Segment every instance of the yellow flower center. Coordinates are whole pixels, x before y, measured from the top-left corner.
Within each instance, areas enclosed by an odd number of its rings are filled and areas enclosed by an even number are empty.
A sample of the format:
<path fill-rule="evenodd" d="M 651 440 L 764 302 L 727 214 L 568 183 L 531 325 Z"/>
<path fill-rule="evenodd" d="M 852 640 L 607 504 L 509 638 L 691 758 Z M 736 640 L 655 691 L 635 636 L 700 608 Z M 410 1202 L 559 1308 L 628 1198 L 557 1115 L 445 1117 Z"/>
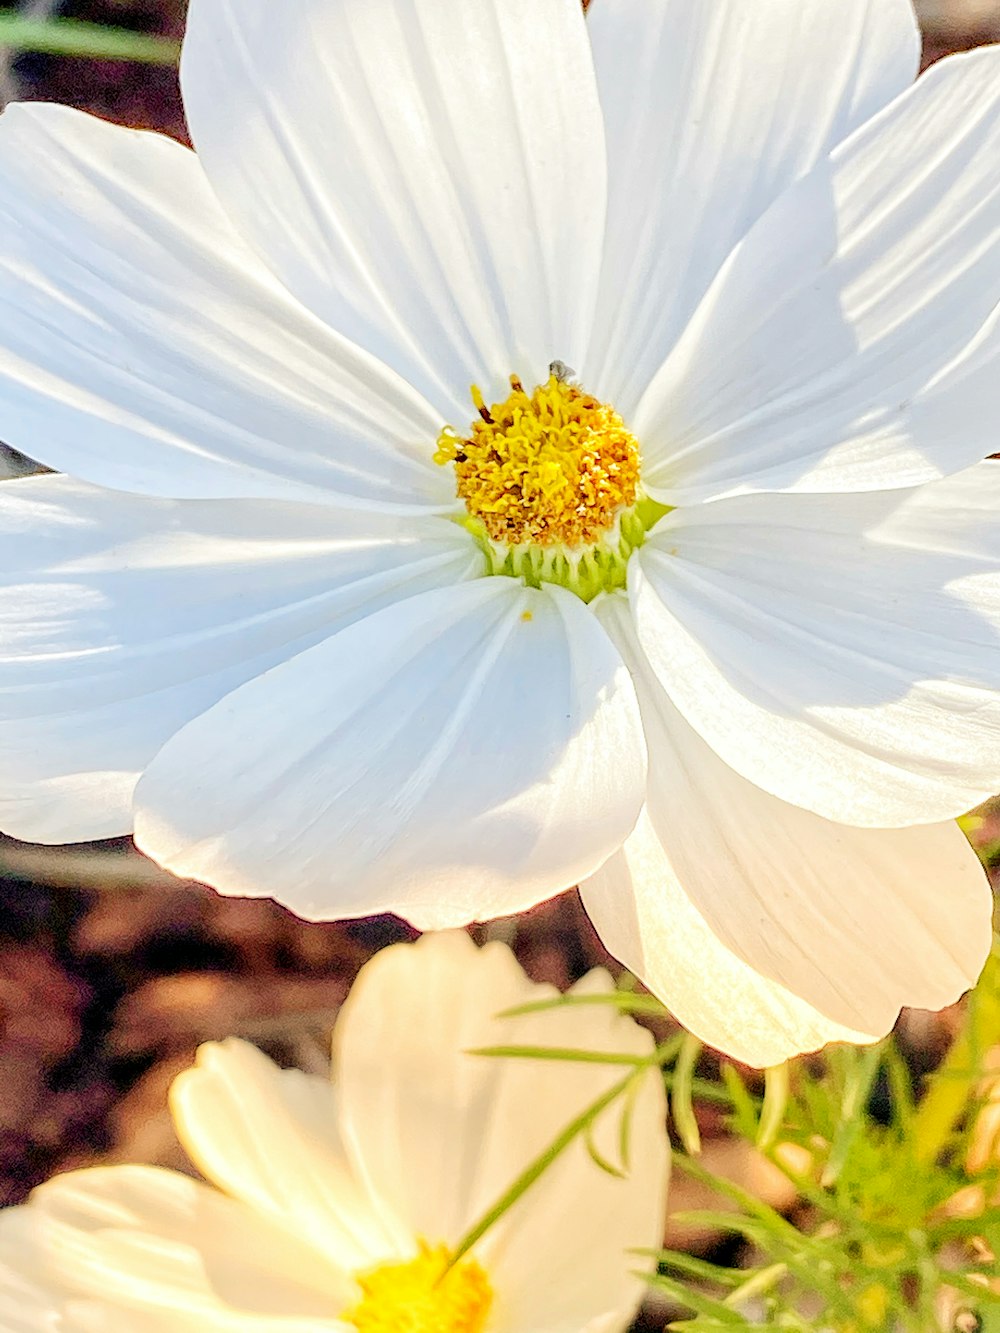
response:
<path fill-rule="evenodd" d="M 488 408 L 476 386 L 470 391 L 479 416 L 464 437 L 448 428 L 440 435 L 434 461 L 455 464 L 458 494 L 491 541 L 512 546 L 528 543 L 543 547 L 558 545 L 573 548 L 596 545 L 614 529 L 619 514 L 635 504 L 639 477 L 639 445 L 614 409 L 571 383 L 560 363 L 554 363 L 549 379 L 529 394 L 516 376 L 511 376 L 511 395 Z"/>
<path fill-rule="evenodd" d="M 536 588 L 547 582 L 562 585 L 585 601 L 626 586 L 629 560 L 652 527 L 670 508 L 641 493 L 639 445 L 614 409 L 578 387 L 565 365 L 553 361 L 548 381 L 528 393 L 516 375 L 510 377 L 511 393 L 503 402 L 487 406 L 479 389 L 473 385 L 471 395 L 479 414 L 464 436 L 448 426 L 438 437 L 435 462 L 454 466 L 458 496 L 464 503 L 467 515 L 460 520 L 478 541 L 486 560 L 486 574 L 514 577 Z"/>
<path fill-rule="evenodd" d="M 492 1304 L 493 1292 L 485 1272 L 475 1260 L 464 1260 L 447 1271 L 449 1252 L 444 1245 L 430 1246 L 421 1241 L 419 1256 L 406 1262 L 383 1265 L 357 1278 L 363 1294 L 358 1304 L 338 1318 L 364 1333 L 482 1333 Z"/>

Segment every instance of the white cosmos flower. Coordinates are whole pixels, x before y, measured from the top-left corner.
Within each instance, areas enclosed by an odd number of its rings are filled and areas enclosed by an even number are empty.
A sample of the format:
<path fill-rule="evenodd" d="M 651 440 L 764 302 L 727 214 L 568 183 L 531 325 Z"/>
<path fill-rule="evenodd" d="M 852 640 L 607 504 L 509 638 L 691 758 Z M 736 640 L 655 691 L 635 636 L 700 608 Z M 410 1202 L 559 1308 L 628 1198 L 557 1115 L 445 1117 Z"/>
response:
<path fill-rule="evenodd" d="M 975 979 L 990 940 L 988 887 L 953 818 L 1000 787 L 1000 469 L 991 463 L 1000 400 L 1000 49 L 949 58 L 916 81 L 919 38 L 908 0 L 594 0 L 587 21 L 573 0 L 192 0 L 181 78 L 196 152 L 54 106 L 12 106 L 0 122 L 0 436 L 64 473 L 0 486 L 0 827 L 21 838 L 55 842 L 128 833 L 165 866 L 233 894 L 273 896 L 309 918 L 393 911 L 427 929 L 516 912 L 578 882 L 604 941 L 702 1037 L 752 1062 L 888 1030 L 901 1004 L 939 1007 Z"/>
<path fill-rule="evenodd" d="M 556 994 L 527 980 L 506 945 L 476 947 L 457 932 L 388 948 L 363 969 L 339 1017 L 334 1039 L 333 1080 L 279 1069 L 254 1048 L 238 1041 L 207 1045 L 170 1091 L 175 1124 L 187 1152 L 210 1184 L 164 1169 L 134 1166 L 86 1169 L 58 1177 L 36 1190 L 26 1206 L 0 1213 L 0 1331 L 9 1333 L 347 1333 L 617 1333 L 628 1324 L 644 1288 L 636 1273 L 650 1262 L 628 1251 L 661 1245 L 668 1165 L 664 1092 L 658 1068 L 637 1072 L 630 1092 L 599 1115 L 592 1128 L 594 1150 L 617 1165 L 622 1112 L 629 1114 L 629 1171 L 618 1177 L 596 1166 L 581 1135 L 487 1231 L 439 1288 L 443 1260 L 565 1128 L 628 1074 L 628 1067 L 476 1056 L 469 1049 L 497 1043 L 567 1046 L 645 1057 L 653 1052 L 652 1036 L 606 1003 L 501 1018 L 499 1012 Z M 606 972 L 592 972 L 573 991 L 594 996 L 612 989 Z"/>

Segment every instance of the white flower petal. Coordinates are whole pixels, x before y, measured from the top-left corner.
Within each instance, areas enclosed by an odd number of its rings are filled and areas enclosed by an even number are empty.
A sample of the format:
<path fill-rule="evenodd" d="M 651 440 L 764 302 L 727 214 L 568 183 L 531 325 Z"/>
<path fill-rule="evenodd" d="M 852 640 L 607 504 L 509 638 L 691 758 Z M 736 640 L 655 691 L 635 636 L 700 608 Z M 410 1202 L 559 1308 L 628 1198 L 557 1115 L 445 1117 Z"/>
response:
<path fill-rule="evenodd" d="M 833 1040 L 872 1040 L 889 1031 L 902 1005 L 938 1009 L 952 1002 L 975 981 L 991 946 L 992 894 L 979 860 L 954 822 L 895 831 L 840 826 L 768 795 L 730 770 L 677 712 L 653 676 L 619 607 L 605 606 L 602 618 L 634 670 L 651 757 L 647 811 L 622 851 L 582 888 L 584 903 L 607 947 L 636 972 L 688 1028 L 713 1045 L 750 1064 L 770 1065 Z"/>
<path fill-rule="evenodd" d="M 620 1333 L 630 1325 L 630 1319 L 648 1289 L 637 1275 L 652 1268 L 652 1260 L 634 1251 L 658 1248 L 662 1242 L 669 1161 L 665 1131 L 665 1103 L 660 1072 L 651 1070 L 641 1077 L 630 1111 L 619 1105 L 595 1122 L 590 1141 L 605 1161 L 624 1171 L 624 1178 L 614 1178 L 596 1166 L 582 1141 L 577 1141 L 528 1192 L 520 1209 L 512 1209 L 481 1246 L 502 1295 L 498 1333 L 519 1333 L 527 1327 L 553 1333 Z M 629 1038 L 625 1021 L 609 1005 L 599 1010 L 603 1020 L 596 1024 L 591 1010 L 576 1011 L 590 1021 L 540 1024 L 526 1029 L 515 1041 L 646 1055 L 649 1043 Z M 537 1068 L 521 1070 L 518 1095 L 522 1121 L 536 1121 L 538 1099 L 557 1109 L 567 1080 L 566 1064 L 553 1063 L 541 1077 Z M 572 989 L 571 994 L 610 992 L 614 988 L 604 972 L 591 973 Z M 604 1090 L 596 1079 L 587 1090 L 582 1079 L 575 1109 L 595 1100 Z M 621 1157 L 622 1114 L 630 1117 L 632 1140 L 626 1162 Z M 572 1118 L 564 1106 L 561 1124 L 549 1120 L 550 1143 Z M 622 1071 L 619 1067 L 606 1074 L 604 1087 L 609 1086 Z"/>
<path fill-rule="evenodd" d="M 383 951 L 363 969 L 342 1011 L 334 1037 L 335 1081 L 341 1091 L 342 1130 L 364 1176 L 420 1236 L 454 1245 L 572 1120 L 628 1072 L 621 1067 L 475 1056 L 469 1050 L 499 1044 L 558 1046 L 643 1056 L 653 1049 L 650 1035 L 609 1005 L 569 1008 L 505 1018 L 497 1016 L 507 1008 L 555 995 L 551 988 L 530 984 L 506 947 L 495 943 L 478 952 L 465 935 L 437 935 Z M 496 1333 L 577 1333 L 594 1317 L 617 1310 L 621 1329 L 637 1302 L 641 1287 L 628 1272 L 642 1264 L 624 1251 L 660 1243 L 667 1170 L 662 1082 L 650 1069 L 634 1103 L 632 1165 L 627 1180 L 615 1179 L 596 1167 L 578 1140 L 488 1233 L 475 1249 L 496 1291 Z M 620 1107 L 598 1122 L 596 1141 L 613 1162 L 620 1158 L 615 1145 Z M 592 974 L 576 989 L 591 992 L 611 989 L 607 974 Z"/>
<path fill-rule="evenodd" d="M 353 1176 L 338 1134 L 334 1091 L 329 1081 L 294 1070 L 281 1070 L 255 1048 L 240 1040 L 202 1046 L 195 1066 L 176 1078 L 171 1090 L 171 1108 L 180 1140 L 196 1166 L 211 1182 L 345 1270 L 363 1270 L 406 1252 L 413 1239 Z"/>
<path fill-rule="evenodd" d="M 68 1333 L 61 1312 L 58 1297 L 32 1274 L 20 1260 L 20 1222 L 23 1209 L 7 1207 L 0 1211 L 0 1245 L 4 1258 L 0 1265 L 0 1328 L 5 1333 Z"/>
<path fill-rule="evenodd" d="M 239 1203 L 182 1174 L 152 1167 L 93 1168 L 57 1177 L 35 1191 L 25 1209 L 20 1244 L 29 1270 L 71 1295 L 134 1311 L 142 1319 L 147 1311 L 172 1316 L 161 1326 L 169 1330 L 241 1328 L 263 1316 L 262 1329 L 274 1333 L 307 1319 L 310 1329 L 344 1306 L 356 1289 L 352 1280 L 329 1260 Z"/>
<path fill-rule="evenodd" d="M 995 450 L 1000 389 L 1000 47 L 944 60 L 779 200 L 735 251 L 643 400 L 632 425 L 647 451 L 646 484 L 666 503 L 679 504 L 757 489 L 829 491 L 906 487 L 958 471 Z"/>
<path fill-rule="evenodd" d="M 586 361 L 586 379 L 629 416 L 730 252 L 784 189 L 911 83 L 919 65 L 920 37 L 909 0 L 852 0 L 804 5 L 801 0 L 704 0 L 594 0 L 587 14 L 609 142 L 609 210 L 606 249 L 595 337 Z"/>
<path fill-rule="evenodd" d="M 248 1333 L 248 1315 L 238 1311 L 219 1310 L 191 1312 L 179 1309 L 142 1309 L 141 1332 L 137 1327 L 135 1310 L 111 1307 L 102 1301 L 68 1302 L 58 1333 Z M 336 1320 L 294 1315 L 287 1317 L 253 1316 L 252 1333 L 356 1333 L 356 1327 Z"/>
<path fill-rule="evenodd" d="M 23 1213 L 30 1226 L 0 1231 L 0 1242 L 13 1269 L 0 1270 L 0 1327 L 4 1333 L 246 1333 L 251 1326 L 254 1333 L 356 1333 L 355 1328 L 336 1319 L 297 1314 L 268 1316 L 213 1301 L 211 1291 L 202 1302 L 192 1298 L 183 1291 L 183 1276 L 169 1263 L 154 1270 L 160 1285 L 155 1288 L 156 1306 L 134 1304 L 116 1292 L 114 1283 L 108 1300 L 103 1299 L 104 1283 L 91 1284 L 101 1295 L 82 1296 L 66 1281 L 58 1254 L 50 1255 L 51 1228 L 39 1223 L 38 1211 L 29 1206 L 4 1210 L 7 1217 Z M 260 1234 L 240 1232 L 237 1240 L 259 1242 Z M 321 1297 L 326 1308 L 332 1303 L 326 1292 Z"/>
<path fill-rule="evenodd" d="M 630 831 L 642 802 L 645 758 L 634 692 L 626 670 L 600 626 L 576 598 L 563 590 L 534 591 L 509 578 L 488 578 L 416 597 L 366 619 L 235 692 L 174 737 L 154 760 L 138 788 L 136 838 L 145 851 L 180 875 L 193 875 L 230 894 L 275 897 L 305 917 L 330 918 L 394 911 L 424 928 L 511 914 L 569 887 L 608 857 Z"/>
<path fill-rule="evenodd" d="M 0 308 L 0 438 L 57 469 L 115 488 L 169 496 L 346 499 L 428 508 L 450 503 L 450 481 L 431 459 L 441 420 L 398 376 L 327 328 L 291 299 L 235 233 L 191 152 L 160 136 L 126 130 L 64 107 L 13 105 L 0 116 Z"/>
<path fill-rule="evenodd" d="M 638 635 L 655 671 L 677 708 L 726 762 L 750 781 L 783 799 L 843 823 L 888 828 L 943 820 L 958 815 L 1000 789 L 1000 466 L 988 461 L 953 477 L 912 491 L 820 496 L 754 495 L 679 511 L 664 519 L 629 570 Z"/>
<path fill-rule="evenodd" d="M 579 888 L 583 905 L 607 949 L 641 979 L 687 1029 L 714 1048 L 749 1065 L 763 1069 L 835 1041 L 864 1042 L 874 1040 L 878 1034 L 853 1031 L 833 1023 L 783 987 L 763 977 L 720 941 L 680 884 L 645 810 L 623 848 Z"/>
<path fill-rule="evenodd" d="M 412 593 L 462 580 L 478 565 L 478 553 L 457 526 L 435 518 L 409 519 L 405 527 L 392 515 L 284 502 L 159 500 L 103 490 L 62 477 L 44 476 L 7 482 L 0 489 L 0 829 L 34 841 L 61 842 L 125 834 L 132 828 L 131 796 L 139 773 L 173 732 L 237 686 L 370 611 Z"/>
<path fill-rule="evenodd" d="M 513 371 L 538 379 L 553 358 L 578 359 L 592 316 L 604 223 L 605 181 L 603 130 L 589 45 L 578 0 L 304 0 L 277 6 L 270 0 L 192 0 L 181 80 L 193 140 L 214 186 L 239 226 L 291 291 L 326 320 L 417 383 L 447 415 L 468 421 L 468 385 L 478 381 L 486 392 Z"/>

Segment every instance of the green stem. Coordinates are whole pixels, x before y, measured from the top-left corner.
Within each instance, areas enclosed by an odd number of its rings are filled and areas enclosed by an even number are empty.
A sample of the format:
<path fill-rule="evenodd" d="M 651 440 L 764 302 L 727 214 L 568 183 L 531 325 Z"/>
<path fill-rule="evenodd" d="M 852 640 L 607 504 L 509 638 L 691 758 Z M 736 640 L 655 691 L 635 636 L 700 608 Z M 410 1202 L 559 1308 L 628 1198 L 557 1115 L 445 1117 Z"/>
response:
<path fill-rule="evenodd" d="M 19 51 L 65 56 L 120 60 L 149 64 L 175 65 L 179 56 L 179 43 L 169 38 L 69 19 L 34 20 L 3 12 L 0 16 L 0 45 Z"/>
<path fill-rule="evenodd" d="M 514 1181 L 509 1187 L 463 1237 L 451 1254 L 448 1264 L 438 1281 L 463 1258 L 503 1214 L 507 1212 L 576 1138 L 587 1131 L 599 1115 L 621 1095 L 656 1062 L 655 1054 L 648 1058 L 643 1066 L 635 1068 L 614 1084 L 561 1131 L 553 1141 Z"/>
<path fill-rule="evenodd" d="M 765 1075 L 765 1091 L 757 1133 L 757 1147 L 765 1151 L 772 1146 L 783 1127 L 789 1098 L 790 1082 L 790 1072 L 788 1063 L 766 1069 Z"/>

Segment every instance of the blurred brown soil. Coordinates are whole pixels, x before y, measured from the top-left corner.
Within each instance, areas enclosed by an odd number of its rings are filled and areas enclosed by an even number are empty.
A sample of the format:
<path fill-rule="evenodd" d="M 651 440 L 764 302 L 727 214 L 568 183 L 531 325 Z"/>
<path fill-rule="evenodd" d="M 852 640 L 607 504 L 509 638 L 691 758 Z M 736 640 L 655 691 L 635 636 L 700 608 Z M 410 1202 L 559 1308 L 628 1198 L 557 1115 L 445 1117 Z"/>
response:
<path fill-rule="evenodd" d="M 67 103 L 109 119 L 138 128 L 155 129 L 186 140 L 186 133 L 175 68 L 119 62 L 31 55 L 20 58 L 15 69 L 20 97 Z M 62 16 L 85 21 L 125 27 L 136 31 L 178 38 L 182 37 L 188 0 L 70 0 L 59 8 Z"/>
<path fill-rule="evenodd" d="M 190 1063 L 199 1042 L 236 1035 L 255 1041 L 283 1062 L 322 1068 L 334 1017 L 360 966 L 380 948 L 414 934 L 394 917 L 339 924 L 307 924 L 269 901 L 229 899 L 162 874 L 123 843 L 80 849 L 42 849 L 0 838 L 0 1206 L 18 1201 L 36 1184 L 58 1170 L 101 1160 L 171 1161 L 177 1152 L 165 1113 L 165 1095 L 171 1076 Z M 566 895 L 518 921 L 515 944 L 518 955 L 532 976 L 564 988 L 591 966 L 608 961 L 573 895 Z"/>

